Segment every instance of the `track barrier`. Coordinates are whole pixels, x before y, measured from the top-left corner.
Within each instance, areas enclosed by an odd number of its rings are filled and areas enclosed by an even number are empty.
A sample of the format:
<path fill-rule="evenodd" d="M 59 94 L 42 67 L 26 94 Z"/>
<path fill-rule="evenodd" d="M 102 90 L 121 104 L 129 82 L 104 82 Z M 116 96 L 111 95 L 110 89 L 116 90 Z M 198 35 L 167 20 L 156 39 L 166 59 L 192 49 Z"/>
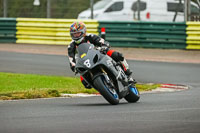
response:
<path fill-rule="evenodd" d="M 110 42 L 111 46 L 118 47 L 128 47 L 151 48 L 155 48 L 178 49 L 200 49 L 200 22 L 188 22 L 184 23 L 176 22 L 143 22 L 121 21 L 105 21 L 87 20 L 83 20 L 87 28 L 87 33 L 91 33 L 99 35 L 103 37 Z M 70 19 L 64 19 L 30 18 L 0 18 L 0 43 L 12 43 L 35 44 L 41 44 L 64 45 L 69 45 L 71 41 L 69 30 L 70 25 L 75 21 L 82 21 L 82 20 Z"/>
<path fill-rule="evenodd" d="M 16 41 L 16 25 L 17 21 L 16 23 L 16 18 L 0 18 L 0 43 L 15 43 Z"/>
<path fill-rule="evenodd" d="M 187 29 L 186 35 L 187 33 L 187 39 L 186 37 L 187 41 L 187 45 L 186 49 L 200 49 L 200 22 L 188 22 L 186 23 L 187 27 L 186 29 Z"/>
<path fill-rule="evenodd" d="M 71 42 L 71 38 L 69 32 L 69 28 L 71 24 L 75 21 L 78 21 L 75 19 L 48 19 L 28 18 L 17 18 L 17 31 L 16 35 L 17 39 L 16 43 L 22 43 L 41 44 L 46 44 L 63 45 L 67 45 Z M 99 22 L 92 20 L 85 20 L 87 21 L 82 21 L 86 24 L 87 28 L 87 32 L 90 33 L 98 34 L 98 29 L 97 31 L 98 23 Z"/>
<path fill-rule="evenodd" d="M 186 35 L 185 30 L 186 26 L 185 23 L 171 23 L 151 22 L 118 22 L 104 21 L 100 21 L 99 24 L 99 28 L 105 27 L 106 29 L 106 37 L 107 41 L 109 41 L 112 46 L 123 47 L 132 47 L 153 48 L 161 48 L 180 49 L 185 49 L 186 45 Z"/>

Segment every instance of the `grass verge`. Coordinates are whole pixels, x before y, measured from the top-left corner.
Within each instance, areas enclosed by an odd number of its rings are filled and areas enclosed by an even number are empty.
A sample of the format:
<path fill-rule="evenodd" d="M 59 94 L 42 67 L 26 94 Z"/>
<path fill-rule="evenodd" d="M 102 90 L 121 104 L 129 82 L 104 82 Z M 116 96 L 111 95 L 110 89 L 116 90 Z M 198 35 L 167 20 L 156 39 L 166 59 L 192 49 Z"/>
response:
<path fill-rule="evenodd" d="M 45 98 L 54 97 L 58 97 L 63 93 L 75 94 L 78 93 L 85 93 L 92 94 L 99 93 L 94 89 L 85 89 L 81 82 L 79 78 L 73 77 L 53 76 L 49 76 L 30 74 L 24 74 L 4 73 L 0 72 L 0 100 L 5 100 L 24 99 Z M 136 86 L 139 90 L 140 91 L 146 91 L 154 89 L 160 86 L 159 84 L 136 84 Z"/>

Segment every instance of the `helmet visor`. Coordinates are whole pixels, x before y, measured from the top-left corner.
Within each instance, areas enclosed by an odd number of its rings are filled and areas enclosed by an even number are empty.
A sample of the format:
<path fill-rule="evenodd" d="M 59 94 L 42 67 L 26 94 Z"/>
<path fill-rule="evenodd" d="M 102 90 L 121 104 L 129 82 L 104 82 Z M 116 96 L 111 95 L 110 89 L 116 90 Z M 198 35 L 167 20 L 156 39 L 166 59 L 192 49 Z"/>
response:
<path fill-rule="evenodd" d="M 82 32 L 72 32 L 70 33 L 73 40 L 77 40 L 81 38 L 83 34 Z"/>

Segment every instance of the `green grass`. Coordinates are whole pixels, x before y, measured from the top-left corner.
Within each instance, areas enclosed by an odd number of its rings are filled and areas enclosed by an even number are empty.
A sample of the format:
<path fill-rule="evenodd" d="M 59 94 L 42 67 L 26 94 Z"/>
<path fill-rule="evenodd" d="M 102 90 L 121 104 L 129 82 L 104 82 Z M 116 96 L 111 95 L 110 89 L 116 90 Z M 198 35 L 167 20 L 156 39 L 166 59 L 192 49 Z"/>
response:
<path fill-rule="evenodd" d="M 80 93 L 87 93 L 92 94 L 98 92 L 94 89 L 85 89 L 81 82 L 80 83 L 80 78 L 73 77 L 53 76 L 49 76 L 30 74 L 24 74 L 4 73 L 0 72 L 0 99 L 25 99 L 53 97 L 59 97 L 61 93 L 69 93 L 73 94 Z M 137 84 L 136 86 L 138 87 L 139 91 L 142 91 L 154 89 L 158 87 L 160 85 L 155 84 L 151 85 L 147 84 Z"/>

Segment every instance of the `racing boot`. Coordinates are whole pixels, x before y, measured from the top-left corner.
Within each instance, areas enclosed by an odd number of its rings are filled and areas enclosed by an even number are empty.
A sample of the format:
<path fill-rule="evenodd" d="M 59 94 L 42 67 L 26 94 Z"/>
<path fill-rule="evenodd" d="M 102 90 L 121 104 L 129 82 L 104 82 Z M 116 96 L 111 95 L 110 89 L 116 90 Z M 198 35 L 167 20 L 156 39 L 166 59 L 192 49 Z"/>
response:
<path fill-rule="evenodd" d="M 128 77 L 128 83 L 131 84 L 136 84 L 137 83 L 135 79 L 133 79 L 131 75 L 132 75 L 132 71 L 131 73 L 130 69 L 127 69 L 125 72 L 125 73 Z"/>
<path fill-rule="evenodd" d="M 129 66 L 126 60 L 124 59 L 121 63 L 124 69 L 124 71 L 128 78 L 128 83 L 131 84 L 132 83 L 133 84 L 137 83 L 135 79 L 133 79 L 131 75 L 132 75 L 132 72 L 129 68 Z"/>

